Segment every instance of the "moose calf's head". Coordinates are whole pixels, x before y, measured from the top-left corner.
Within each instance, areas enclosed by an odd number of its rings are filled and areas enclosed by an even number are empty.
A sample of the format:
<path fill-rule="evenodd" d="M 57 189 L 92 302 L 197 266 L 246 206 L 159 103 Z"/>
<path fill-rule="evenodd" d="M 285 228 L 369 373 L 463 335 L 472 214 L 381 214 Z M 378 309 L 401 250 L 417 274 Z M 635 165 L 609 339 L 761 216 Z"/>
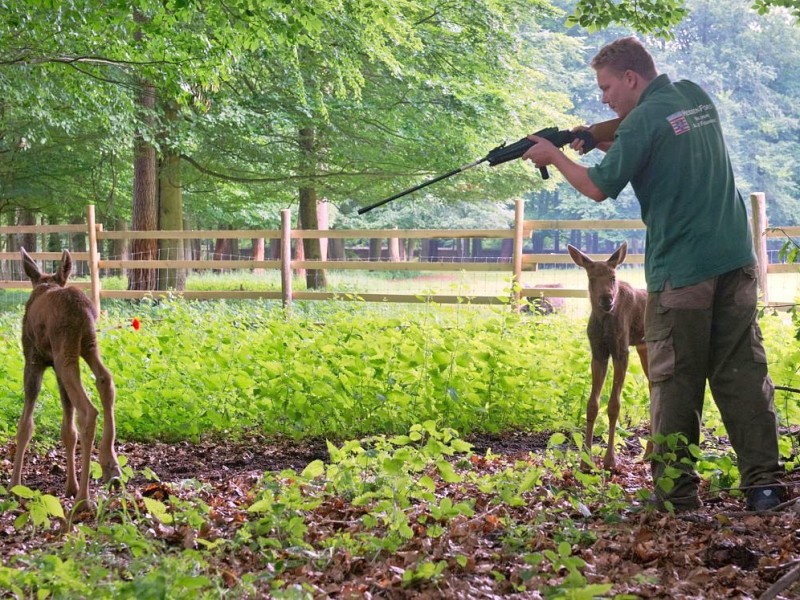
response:
<path fill-rule="evenodd" d="M 589 281 L 589 292 L 592 309 L 604 313 L 613 312 L 618 290 L 618 286 L 616 278 L 616 267 L 624 262 L 627 251 L 627 243 L 623 242 L 621 246 L 605 261 L 595 261 L 575 247 L 568 245 L 568 252 L 575 263 L 586 270 Z"/>
<path fill-rule="evenodd" d="M 25 273 L 31 281 L 33 287 L 35 288 L 39 285 L 52 285 L 65 287 L 72 270 L 72 259 L 69 251 L 65 250 L 62 253 L 61 262 L 58 269 L 55 273 L 49 274 L 42 273 L 39 268 L 24 248 L 20 248 L 20 252 Z"/>

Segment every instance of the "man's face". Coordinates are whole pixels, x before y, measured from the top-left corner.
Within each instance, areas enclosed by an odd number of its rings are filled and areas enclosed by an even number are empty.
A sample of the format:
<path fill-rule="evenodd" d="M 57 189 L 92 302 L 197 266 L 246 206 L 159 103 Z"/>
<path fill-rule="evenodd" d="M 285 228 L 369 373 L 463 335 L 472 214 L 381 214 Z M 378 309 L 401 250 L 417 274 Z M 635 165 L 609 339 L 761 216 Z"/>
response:
<path fill-rule="evenodd" d="M 636 91 L 636 78 L 634 73 L 630 71 L 620 72 L 606 66 L 596 70 L 596 75 L 598 86 L 602 92 L 602 102 L 615 111 L 620 118 L 624 118 L 636 105 L 638 98 Z"/>

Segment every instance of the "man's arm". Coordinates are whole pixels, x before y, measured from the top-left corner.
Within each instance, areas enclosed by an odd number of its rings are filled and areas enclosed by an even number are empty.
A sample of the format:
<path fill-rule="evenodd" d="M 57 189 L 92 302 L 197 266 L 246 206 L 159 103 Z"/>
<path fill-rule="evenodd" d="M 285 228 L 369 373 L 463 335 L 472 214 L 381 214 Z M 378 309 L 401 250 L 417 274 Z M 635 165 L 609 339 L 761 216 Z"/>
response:
<path fill-rule="evenodd" d="M 588 175 L 588 168 L 573 161 L 546 139 L 533 135 L 528 137 L 536 143 L 522 156 L 522 160 L 531 160 L 536 167 L 555 166 L 575 189 L 586 196 L 598 202 L 604 201 L 608 196 L 596 186 Z"/>

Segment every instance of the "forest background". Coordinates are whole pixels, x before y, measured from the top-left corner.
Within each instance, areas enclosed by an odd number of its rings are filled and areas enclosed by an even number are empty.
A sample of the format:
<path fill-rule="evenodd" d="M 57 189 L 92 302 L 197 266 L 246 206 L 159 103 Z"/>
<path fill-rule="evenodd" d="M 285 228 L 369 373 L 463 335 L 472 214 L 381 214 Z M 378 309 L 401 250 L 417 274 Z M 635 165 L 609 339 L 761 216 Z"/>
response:
<path fill-rule="evenodd" d="M 105 2 L 4 2 L 0 31 L 0 224 L 81 222 L 88 202 L 97 205 L 98 220 L 110 229 L 277 228 L 280 208 L 292 207 L 302 228 L 317 228 L 318 203 L 327 203 L 331 228 L 507 227 L 511 222 L 511 198 L 525 196 L 527 219 L 638 218 L 638 206 L 631 193 L 601 204 L 587 201 L 556 177 L 545 183 L 531 166 L 518 161 L 495 168 L 480 167 L 358 218 L 356 209 L 413 184 L 479 158 L 502 141 L 512 141 L 546 126 L 570 127 L 614 117 L 600 102 L 589 59 L 608 40 L 640 30 L 661 69 L 674 78 L 691 78 L 709 91 L 719 107 L 741 191 L 765 191 L 771 225 L 797 225 L 800 142 L 800 34 L 792 1 L 760 3 L 761 15 L 748 0 L 632 3 L 639 11 L 627 12 L 629 4 L 581 0 L 535 0 L 450 2 L 381 0 L 369 3 L 310 0 L 303 2 Z M 170 258 L 176 241 L 135 240 L 133 258 Z M 318 240 L 305 240 L 307 258 L 319 255 Z M 129 287 L 152 290 L 155 280 L 130 280 Z"/>

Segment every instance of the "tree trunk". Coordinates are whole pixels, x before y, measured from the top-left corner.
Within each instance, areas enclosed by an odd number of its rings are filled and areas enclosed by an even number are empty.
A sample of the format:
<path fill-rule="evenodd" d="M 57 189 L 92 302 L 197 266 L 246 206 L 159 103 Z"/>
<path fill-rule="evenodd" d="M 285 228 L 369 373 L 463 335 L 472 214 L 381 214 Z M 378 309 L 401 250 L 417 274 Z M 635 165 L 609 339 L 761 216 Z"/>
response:
<path fill-rule="evenodd" d="M 254 238 L 252 241 L 252 260 L 257 261 L 261 261 L 265 260 L 265 238 Z M 254 268 L 253 273 L 256 275 L 265 275 L 265 269 L 258 267 L 260 268 Z"/>
<path fill-rule="evenodd" d="M 483 240 L 479 238 L 473 238 L 471 246 L 471 255 L 473 259 L 477 259 L 481 258 L 482 252 L 482 244 Z"/>
<path fill-rule="evenodd" d="M 157 162 L 155 149 L 144 134 L 148 130 L 152 135 L 155 119 L 155 102 L 156 96 L 155 85 L 140 78 L 137 82 L 138 87 L 135 103 L 138 112 L 139 128 L 134 139 L 134 172 L 132 221 L 131 226 L 133 230 L 152 231 L 157 229 L 158 215 Z M 156 270 L 151 268 L 128 270 L 128 290 L 155 290 L 157 285 Z M 157 260 L 157 240 L 140 240 L 131 240 L 131 252 L 133 260 Z M 133 10 L 134 23 L 142 23 L 148 18 L 137 9 Z M 147 43 L 139 29 L 134 34 L 135 44 Z"/>
<path fill-rule="evenodd" d="M 501 243 L 501 249 L 500 254 L 501 262 L 503 259 L 511 261 L 513 250 L 513 240 L 509 239 L 503 239 Z"/>
<path fill-rule="evenodd" d="M 163 157 L 159 164 L 159 214 L 158 229 L 166 231 L 181 231 L 183 227 L 183 220 L 180 155 L 173 147 L 163 151 Z M 180 291 L 185 290 L 186 276 L 186 269 L 163 269 L 158 271 L 158 290 L 165 290 L 173 289 Z M 179 239 L 158 239 L 159 254 L 160 260 L 180 260 L 183 256 L 183 240 Z M 166 122 L 170 124 L 177 121 L 177 110 L 173 104 L 169 103 L 166 109 Z"/>
<path fill-rule="evenodd" d="M 34 212 L 19 207 L 16 212 L 16 222 L 18 226 L 32 226 L 36 225 L 36 216 Z M 29 253 L 33 252 L 37 252 L 37 237 L 35 233 L 23 233 L 18 235 L 18 242 L 19 246 L 25 248 Z"/>
<path fill-rule="evenodd" d="M 383 240 L 379 238 L 370 238 L 369 245 L 369 261 L 380 261 L 382 257 L 382 250 Z"/>
<path fill-rule="evenodd" d="M 275 260 L 280 260 L 281 256 L 281 241 L 278 239 L 270 239 L 270 259 Z"/>
<path fill-rule="evenodd" d="M 153 231 L 157 229 L 158 215 L 158 205 L 156 175 L 157 171 L 156 150 L 141 133 L 137 133 L 134 142 L 134 172 L 132 229 L 138 231 Z M 153 113 L 155 106 L 155 87 L 142 80 L 137 101 L 142 114 L 142 128 L 152 128 L 154 120 Z M 155 290 L 157 285 L 156 269 L 146 268 L 142 269 L 130 269 L 128 273 L 128 290 Z M 133 239 L 131 246 L 132 260 L 157 260 L 158 246 L 156 239 Z"/>
<path fill-rule="evenodd" d="M 314 230 L 319 230 L 318 205 L 317 189 L 309 183 L 300 187 L 299 194 L 299 206 L 301 229 Z M 314 130 L 310 125 L 299 129 L 299 142 L 301 150 L 301 171 L 307 175 L 313 175 L 316 170 L 317 162 L 315 153 Z M 307 289 L 324 289 L 327 285 L 325 270 L 317 269 L 307 269 L 306 278 Z M 311 261 L 317 261 L 322 260 L 321 244 L 319 239 L 303 239 L 303 247 L 305 259 Z"/>
<path fill-rule="evenodd" d="M 69 248 L 74 252 L 87 252 L 87 237 L 84 233 L 72 234 L 69 244 Z M 82 261 L 73 261 L 73 275 L 78 276 L 85 276 L 89 274 L 88 267 L 88 262 Z M 75 217 L 69 223 L 76 225 L 86 223 L 85 219 L 81 217 Z"/>
<path fill-rule="evenodd" d="M 391 262 L 400 262 L 400 246 L 398 238 L 389 238 L 388 242 L 389 250 L 389 258 Z"/>
<path fill-rule="evenodd" d="M 129 260 L 129 249 L 128 240 L 124 239 L 113 240 L 112 258 L 116 260 Z M 125 231 L 129 228 L 127 222 L 123 219 L 118 219 L 115 227 L 117 231 Z M 127 278 L 127 269 L 121 269 L 119 270 L 113 270 L 112 275 Z"/>
<path fill-rule="evenodd" d="M 230 238 L 216 238 L 215 245 L 213 252 L 212 260 L 217 261 L 226 260 L 230 259 Z M 214 269 L 214 273 L 223 273 L 225 269 Z M 219 227 L 222 229 L 228 228 L 224 226 Z"/>
<path fill-rule="evenodd" d="M 300 239 L 294 241 L 294 260 L 299 261 L 305 261 L 305 246 Z M 305 279 L 307 275 L 306 269 L 302 268 L 303 269 L 294 269 L 294 276 Z M 301 215 L 298 215 L 297 224 L 297 229 L 302 229 Z"/>
<path fill-rule="evenodd" d="M 345 259 L 345 251 L 344 240 L 340 238 L 336 239 L 330 239 L 328 246 L 328 258 L 333 261 L 341 261 Z"/>
<path fill-rule="evenodd" d="M 407 241 L 406 256 L 406 260 L 413 261 L 415 257 L 415 255 L 417 240 L 413 238 L 408 238 Z"/>

